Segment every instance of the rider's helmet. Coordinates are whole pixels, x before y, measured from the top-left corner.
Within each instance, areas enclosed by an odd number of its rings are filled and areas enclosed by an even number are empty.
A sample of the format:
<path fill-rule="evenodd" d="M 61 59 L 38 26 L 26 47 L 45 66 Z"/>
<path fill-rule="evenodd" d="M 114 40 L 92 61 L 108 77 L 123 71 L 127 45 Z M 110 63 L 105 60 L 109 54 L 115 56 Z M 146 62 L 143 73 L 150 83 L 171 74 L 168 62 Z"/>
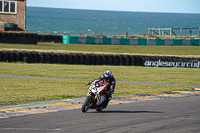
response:
<path fill-rule="evenodd" d="M 105 80 L 108 81 L 113 77 L 111 76 L 113 76 L 111 71 L 107 70 L 108 71 L 105 71 L 103 75 Z"/>

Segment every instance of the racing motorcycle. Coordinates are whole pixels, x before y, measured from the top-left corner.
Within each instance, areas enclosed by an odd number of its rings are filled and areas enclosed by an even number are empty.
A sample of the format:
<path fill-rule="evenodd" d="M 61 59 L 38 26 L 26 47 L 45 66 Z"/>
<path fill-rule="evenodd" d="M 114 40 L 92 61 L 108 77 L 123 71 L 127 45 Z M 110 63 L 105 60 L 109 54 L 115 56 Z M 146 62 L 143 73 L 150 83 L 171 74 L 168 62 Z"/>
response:
<path fill-rule="evenodd" d="M 93 80 L 95 81 L 91 81 L 93 82 L 86 84 L 89 85 L 89 89 L 88 92 L 87 97 L 84 102 L 81 109 L 83 113 L 87 112 L 90 109 L 96 109 L 97 112 L 100 112 L 107 107 L 108 103 L 107 101 L 106 103 L 106 95 L 105 91 L 107 90 L 107 85 L 105 83 L 101 82 L 97 81 L 99 80 Z"/>

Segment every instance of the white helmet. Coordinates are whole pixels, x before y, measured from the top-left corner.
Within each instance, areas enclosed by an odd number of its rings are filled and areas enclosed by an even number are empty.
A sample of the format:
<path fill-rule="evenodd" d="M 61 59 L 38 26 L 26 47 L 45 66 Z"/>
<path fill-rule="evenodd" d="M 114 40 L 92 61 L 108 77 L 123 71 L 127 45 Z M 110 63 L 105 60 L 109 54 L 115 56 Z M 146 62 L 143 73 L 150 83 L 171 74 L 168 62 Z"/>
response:
<path fill-rule="evenodd" d="M 112 72 L 108 70 L 106 71 L 105 71 L 103 75 L 105 80 L 108 81 L 112 78 Z"/>

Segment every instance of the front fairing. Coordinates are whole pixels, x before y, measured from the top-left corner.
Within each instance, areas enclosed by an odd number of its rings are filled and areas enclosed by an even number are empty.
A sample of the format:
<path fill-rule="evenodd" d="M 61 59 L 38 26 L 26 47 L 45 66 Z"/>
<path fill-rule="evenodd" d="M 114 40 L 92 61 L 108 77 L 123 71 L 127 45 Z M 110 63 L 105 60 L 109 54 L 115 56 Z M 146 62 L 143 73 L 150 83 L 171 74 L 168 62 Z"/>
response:
<path fill-rule="evenodd" d="M 101 105 L 106 99 L 106 97 L 104 93 L 102 92 L 105 90 L 106 86 L 105 84 L 99 83 L 94 81 L 94 82 L 91 83 L 89 88 L 88 93 L 87 95 L 91 95 L 95 96 L 96 104 L 97 105 Z"/>
<path fill-rule="evenodd" d="M 99 83 L 98 83 L 94 81 L 94 82 L 91 83 L 89 87 L 88 94 L 87 95 L 89 95 L 90 93 L 94 93 L 92 94 L 96 95 L 103 92 L 105 90 L 106 86 L 105 84 Z"/>

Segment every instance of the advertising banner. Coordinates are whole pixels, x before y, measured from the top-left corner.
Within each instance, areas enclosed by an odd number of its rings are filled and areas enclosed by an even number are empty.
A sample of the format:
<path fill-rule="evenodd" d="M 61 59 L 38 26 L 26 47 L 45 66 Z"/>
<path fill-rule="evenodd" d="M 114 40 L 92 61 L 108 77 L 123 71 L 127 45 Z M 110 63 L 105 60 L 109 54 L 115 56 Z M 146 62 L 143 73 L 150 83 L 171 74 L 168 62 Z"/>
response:
<path fill-rule="evenodd" d="M 171 58 L 165 59 L 164 58 L 160 59 L 150 59 L 152 58 L 145 59 L 144 57 L 144 66 L 155 67 L 177 67 L 192 68 L 200 68 L 200 59 L 182 59 L 184 58 L 180 59 L 175 59 Z"/>

